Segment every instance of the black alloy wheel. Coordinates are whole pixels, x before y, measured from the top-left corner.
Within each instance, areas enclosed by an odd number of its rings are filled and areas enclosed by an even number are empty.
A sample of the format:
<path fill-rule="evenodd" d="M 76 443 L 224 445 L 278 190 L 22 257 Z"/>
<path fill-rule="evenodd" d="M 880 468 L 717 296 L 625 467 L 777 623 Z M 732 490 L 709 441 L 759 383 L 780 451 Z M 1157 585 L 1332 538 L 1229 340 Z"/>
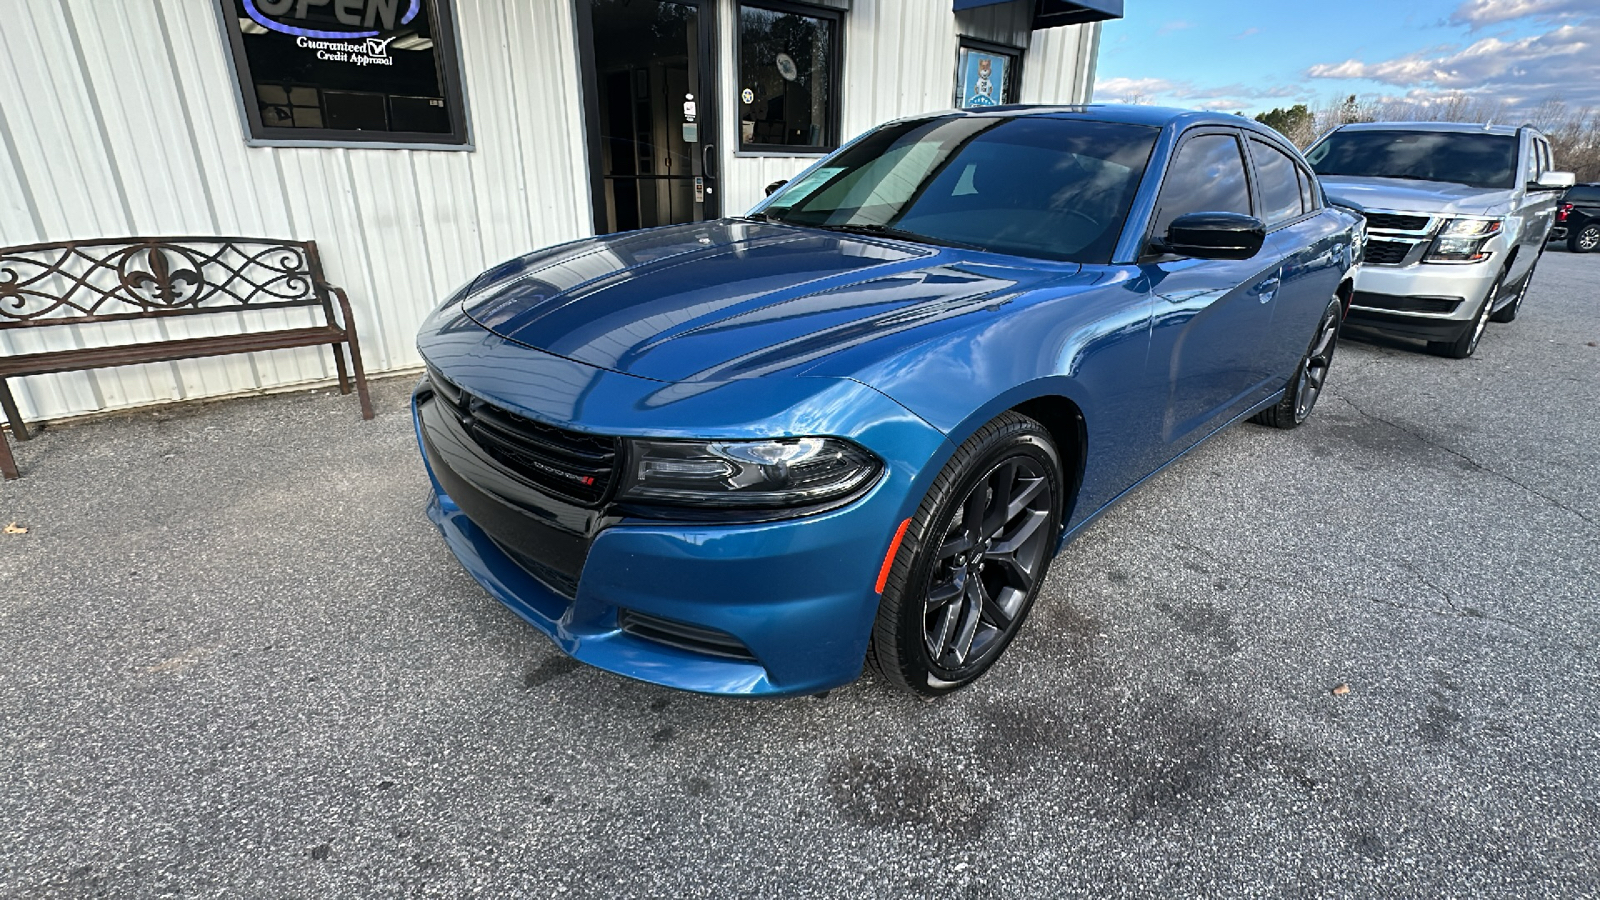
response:
<path fill-rule="evenodd" d="M 1567 242 L 1569 251 L 1576 253 L 1586 253 L 1593 252 L 1600 247 L 1600 222 L 1591 222 L 1569 235 Z"/>
<path fill-rule="evenodd" d="M 1338 342 L 1343 314 L 1343 303 L 1336 297 L 1331 300 L 1320 318 L 1312 340 L 1289 383 L 1282 400 L 1252 417 L 1254 422 L 1272 427 L 1290 429 L 1297 427 L 1309 417 L 1324 389 Z"/>
<path fill-rule="evenodd" d="M 993 664 L 1018 631 L 1039 592 L 1060 535 L 1062 482 L 1060 458 L 1047 432 L 1037 421 L 1009 412 L 982 428 L 956 451 L 915 516 L 889 573 L 868 658 L 894 686 L 927 696 L 939 696 L 971 683 Z"/>

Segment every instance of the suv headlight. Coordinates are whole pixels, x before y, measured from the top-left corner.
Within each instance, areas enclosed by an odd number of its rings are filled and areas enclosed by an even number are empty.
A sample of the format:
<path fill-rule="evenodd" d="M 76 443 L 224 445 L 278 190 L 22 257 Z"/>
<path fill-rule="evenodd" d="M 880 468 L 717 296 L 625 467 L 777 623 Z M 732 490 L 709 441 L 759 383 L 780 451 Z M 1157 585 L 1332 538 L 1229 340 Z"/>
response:
<path fill-rule="evenodd" d="M 1490 255 L 1483 248 L 1494 237 L 1501 233 L 1504 223 L 1502 218 L 1455 218 L 1448 220 L 1435 239 L 1423 262 L 1454 263 L 1471 263 L 1481 261 Z"/>
<path fill-rule="evenodd" d="M 883 468 L 875 455 L 846 440 L 829 437 L 803 437 L 766 440 L 711 441 L 629 440 L 626 475 L 615 498 L 620 502 L 730 510 L 769 510 L 816 506 L 851 496 L 871 483 Z"/>

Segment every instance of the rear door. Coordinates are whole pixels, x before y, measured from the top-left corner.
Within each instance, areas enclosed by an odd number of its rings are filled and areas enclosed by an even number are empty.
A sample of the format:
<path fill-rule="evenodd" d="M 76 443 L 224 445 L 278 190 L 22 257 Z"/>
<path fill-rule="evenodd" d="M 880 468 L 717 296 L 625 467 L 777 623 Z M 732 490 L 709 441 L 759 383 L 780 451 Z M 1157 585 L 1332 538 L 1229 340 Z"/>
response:
<path fill-rule="evenodd" d="M 1273 389 L 1286 384 L 1306 349 L 1323 310 L 1336 291 L 1340 274 L 1337 257 L 1339 225 L 1332 217 L 1319 215 L 1321 201 L 1311 176 L 1289 153 L 1269 140 L 1252 135 L 1245 140 L 1253 166 L 1262 218 L 1268 227 L 1268 244 L 1281 259 L 1279 292 L 1272 302 L 1270 338 L 1261 351 L 1266 373 L 1278 380 Z"/>
<path fill-rule="evenodd" d="M 1150 358 L 1152 380 L 1165 389 L 1167 398 L 1161 432 L 1169 459 L 1270 392 L 1263 349 L 1270 339 L 1272 303 L 1279 289 L 1279 256 L 1269 245 L 1249 260 L 1204 260 L 1166 256 L 1146 258 L 1140 267 L 1155 301 Z M 1243 149 L 1237 129 L 1207 127 L 1186 133 L 1166 169 L 1148 237 L 1162 236 L 1172 220 L 1185 213 L 1222 211 L 1255 214 Z"/>

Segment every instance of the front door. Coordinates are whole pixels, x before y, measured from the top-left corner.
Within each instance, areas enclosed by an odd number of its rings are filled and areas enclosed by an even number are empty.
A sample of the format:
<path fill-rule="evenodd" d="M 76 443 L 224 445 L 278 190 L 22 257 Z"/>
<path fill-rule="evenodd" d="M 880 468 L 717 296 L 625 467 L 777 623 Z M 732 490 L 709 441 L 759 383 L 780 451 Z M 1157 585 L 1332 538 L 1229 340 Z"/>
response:
<path fill-rule="evenodd" d="M 719 214 L 716 169 L 715 65 L 713 61 L 715 2 L 690 0 L 576 0 L 585 51 L 585 97 L 596 230 L 601 234 L 715 218 Z"/>

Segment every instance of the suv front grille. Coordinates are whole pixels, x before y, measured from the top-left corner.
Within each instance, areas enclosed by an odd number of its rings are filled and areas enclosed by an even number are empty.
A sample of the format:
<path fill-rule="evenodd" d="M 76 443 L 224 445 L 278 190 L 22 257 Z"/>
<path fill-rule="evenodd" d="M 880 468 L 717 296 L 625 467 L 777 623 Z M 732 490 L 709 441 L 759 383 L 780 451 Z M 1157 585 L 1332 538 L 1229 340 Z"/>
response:
<path fill-rule="evenodd" d="M 1365 213 L 1369 230 L 1407 231 L 1418 232 L 1425 230 L 1431 221 L 1430 217 L 1422 216 L 1391 213 Z"/>
<path fill-rule="evenodd" d="M 1398 265 L 1403 261 L 1411 249 L 1413 245 L 1406 242 L 1380 240 L 1375 238 L 1369 240 L 1365 248 L 1364 262 L 1379 265 Z"/>
<path fill-rule="evenodd" d="M 430 366 L 429 377 L 439 398 L 448 403 L 465 431 L 484 452 L 508 470 L 546 492 L 587 507 L 596 507 L 605 499 L 614 480 L 620 457 L 619 439 L 572 431 L 526 418 L 492 405 L 460 389 Z"/>

